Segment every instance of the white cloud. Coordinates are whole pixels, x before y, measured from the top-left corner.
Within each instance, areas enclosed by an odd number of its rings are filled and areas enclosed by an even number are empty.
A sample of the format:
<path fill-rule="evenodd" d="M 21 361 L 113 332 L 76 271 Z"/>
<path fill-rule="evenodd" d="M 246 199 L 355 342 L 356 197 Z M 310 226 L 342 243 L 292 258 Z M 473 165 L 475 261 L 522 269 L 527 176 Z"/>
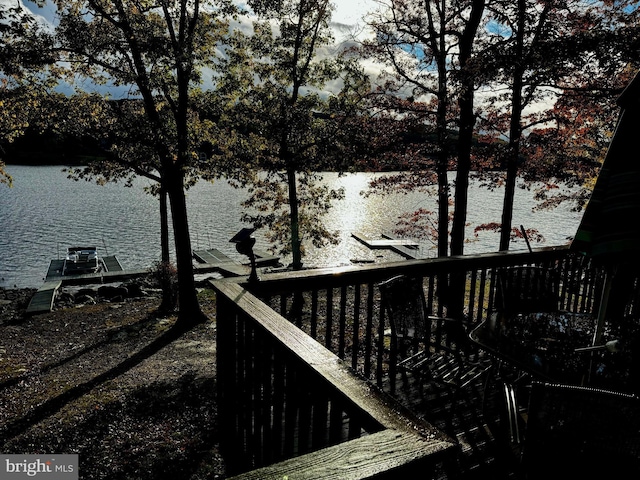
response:
<path fill-rule="evenodd" d="M 33 19 L 37 25 L 47 30 L 51 30 L 53 28 L 51 23 L 42 15 L 36 12 L 37 7 L 32 3 L 29 8 L 24 4 L 22 0 L 0 0 L 0 15 L 4 16 L 10 12 L 14 15 L 27 17 Z"/>
<path fill-rule="evenodd" d="M 355 39 L 361 39 L 369 33 L 366 27 L 365 20 L 366 15 L 375 9 L 377 5 L 374 0 L 334 0 L 335 9 L 332 16 L 332 25 L 337 43 L 343 43 L 352 41 Z"/>
<path fill-rule="evenodd" d="M 335 8 L 333 16 L 333 20 L 336 22 L 348 25 L 363 24 L 364 16 L 370 11 L 374 10 L 377 4 L 372 0 L 335 0 L 334 2 Z"/>

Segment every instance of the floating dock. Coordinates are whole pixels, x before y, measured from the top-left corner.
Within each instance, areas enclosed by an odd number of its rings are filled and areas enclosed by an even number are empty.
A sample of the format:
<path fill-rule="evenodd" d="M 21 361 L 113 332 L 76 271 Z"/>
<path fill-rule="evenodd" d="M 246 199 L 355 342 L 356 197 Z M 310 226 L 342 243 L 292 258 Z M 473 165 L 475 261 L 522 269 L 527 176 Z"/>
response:
<path fill-rule="evenodd" d="M 399 239 L 385 233 L 381 234 L 382 239 L 372 239 L 363 234 L 355 232 L 357 233 L 352 233 L 352 237 L 369 248 L 372 249 L 385 249 L 393 251 L 407 259 L 414 259 L 419 258 L 417 254 L 419 243 L 411 240 Z"/>
<path fill-rule="evenodd" d="M 240 263 L 229 257 L 218 249 L 208 249 L 206 250 L 198 250 L 193 252 L 193 256 L 198 263 L 194 267 L 196 273 L 203 273 L 216 272 L 226 277 L 232 277 L 250 275 L 250 266 L 248 261 L 245 263 Z M 258 250 L 254 250 L 254 254 L 256 258 L 256 267 L 277 266 L 280 264 L 280 257 L 272 255 L 266 252 Z"/>
<path fill-rule="evenodd" d="M 64 260 L 51 260 L 44 283 L 33 296 L 25 312 L 30 315 L 51 311 L 57 290 L 63 285 L 99 284 L 114 282 L 147 274 L 150 273 L 148 269 L 125 271 L 116 256 L 101 256 L 105 270 L 100 272 L 94 273 L 62 275 Z M 194 267 L 195 273 L 217 272 L 226 277 L 248 276 L 250 272 L 249 262 L 243 263 L 238 262 L 216 249 L 193 251 L 193 256 L 198 263 Z M 280 265 L 280 257 L 258 250 L 253 250 L 256 257 L 256 265 L 260 267 Z"/>
<path fill-rule="evenodd" d="M 199 264 L 194 265 L 194 269 L 196 273 L 205 273 L 216 272 L 221 274 L 226 277 L 241 276 L 250 274 L 250 268 L 239 263 L 229 257 L 223 253 L 216 249 L 209 249 L 207 250 L 199 250 L 193 252 L 193 256 Z"/>
<path fill-rule="evenodd" d="M 114 282 L 143 275 L 148 273 L 149 269 L 125 271 L 116 256 L 106 256 L 101 258 L 107 270 L 95 273 L 62 275 L 64 260 L 51 260 L 46 276 L 44 284 L 39 288 L 32 298 L 26 310 L 26 314 L 32 314 L 43 313 L 51 311 L 57 290 L 63 285 L 76 285 Z"/>

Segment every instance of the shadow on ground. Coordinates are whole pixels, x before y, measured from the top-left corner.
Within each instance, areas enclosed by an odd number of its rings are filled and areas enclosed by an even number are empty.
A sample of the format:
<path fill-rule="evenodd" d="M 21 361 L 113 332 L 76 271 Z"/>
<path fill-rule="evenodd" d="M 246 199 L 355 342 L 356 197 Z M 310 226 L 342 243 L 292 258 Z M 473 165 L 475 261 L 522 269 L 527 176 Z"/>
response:
<path fill-rule="evenodd" d="M 85 315 L 83 319 L 95 327 L 91 338 L 83 338 L 83 347 L 71 353 L 58 349 L 59 355 L 30 368 L 28 372 L 1 382 L 0 407 L 10 407 L 14 414 L 4 418 L 4 425 L 0 425 L 0 447 L 4 454 L 55 453 L 78 453 L 80 460 L 80 478 L 85 479 L 205 479 L 224 478 L 224 466 L 217 449 L 215 360 L 211 353 L 215 338 L 215 323 L 199 325 L 188 331 L 159 328 L 159 319 L 149 314 L 135 320 L 130 317 L 127 326 L 115 328 Z M 45 324 L 57 325 L 51 316 L 38 320 L 42 330 L 38 332 L 40 339 L 58 330 Z M 67 332 L 49 340 L 62 346 L 71 334 Z M 41 343 L 30 354 L 46 351 Z M 25 408 L 15 409 L 20 400 L 24 402 Z M 97 311 L 96 319 L 104 315 Z M 68 318 L 63 325 L 71 325 Z"/>

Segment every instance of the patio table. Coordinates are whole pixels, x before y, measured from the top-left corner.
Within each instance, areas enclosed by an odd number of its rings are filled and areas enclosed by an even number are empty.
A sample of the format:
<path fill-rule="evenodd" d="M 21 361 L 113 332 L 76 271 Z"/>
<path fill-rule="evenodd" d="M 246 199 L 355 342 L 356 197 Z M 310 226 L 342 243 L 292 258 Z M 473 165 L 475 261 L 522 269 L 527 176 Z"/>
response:
<path fill-rule="evenodd" d="M 500 322 L 497 317 L 491 317 L 470 332 L 470 340 L 494 359 L 496 385 L 502 394 L 498 396 L 498 402 L 488 403 L 486 398 L 497 398 L 488 394 L 489 380 L 485 384 L 485 391 L 483 395 L 483 414 L 488 427 L 497 438 L 507 438 L 514 452 L 530 450 L 533 430 L 530 419 L 543 420 L 552 426 L 546 434 L 551 439 L 554 426 L 558 427 L 557 431 L 563 431 L 563 425 L 577 415 L 591 423 L 595 417 L 587 418 L 580 412 L 574 412 L 560 405 L 555 398 L 551 399 L 549 408 L 542 413 L 537 413 L 533 392 L 536 384 L 562 386 L 584 396 L 581 406 L 583 410 L 597 411 L 598 406 L 591 404 L 590 392 L 606 392 L 617 397 L 632 393 L 638 393 L 637 368 L 634 354 L 637 350 L 632 330 L 609 325 L 603 332 L 602 344 L 609 342 L 609 347 L 619 347 L 618 352 L 606 347 L 596 350 L 590 348 L 597 322 L 596 315 L 554 312 L 518 314 Z M 594 422 L 598 434 L 602 433 L 601 425 Z M 497 406 L 498 410 L 487 410 L 487 405 Z M 618 324 L 625 325 L 621 319 Z M 634 434 L 637 439 L 637 429 Z"/>
<path fill-rule="evenodd" d="M 616 352 L 605 349 L 579 351 L 591 345 L 596 322 L 595 315 L 561 311 L 553 312 L 519 314 L 510 318 L 505 322 L 497 323 L 492 319 L 483 322 L 469 334 L 472 342 L 495 358 L 537 380 L 550 382 L 597 387 L 629 392 L 636 389 L 632 380 L 630 356 L 628 351 Z M 611 332 L 605 331 L 601 344 L 617 340 Z"/>
<path fill-rule="evenodd" d="M 512 443 L 519 444 L 524 420 L 520 414 L 526 407 L 528 401 L 521 399 L 519 393 L 521 385 L 529 385 L 532 380 L 579 385 L 585 384 L 589 377 L 591 357 L 597 353 L 587 355 L 576 352 L 577 348 L 588 346 L 593 334 L 594 316 L 559 311 L 554 312 L 524 313 L 513 315 L 507 319 L 501 318 L 494 314 L 470 332 L 470 341 L 489 354 L 497 368 L 495 377 L 503 393 L 504 409 L 501 414 Z M 484 391 L 483 405 L 486 406 L 487 391 Z"/>
<path fill-rule="evenodd" d="M 492 319 L 483 322 L 469 334 L 472 342 L 495 358 L 539 380 L 578 384 L 585 383 L 588 371 L 590 355 L 576 352 L 576 349 L 590 345 L 595 319 L 593 315 L 565 312 L 543 312 L 518 314 L 501 323 L 497 323 Z"/>

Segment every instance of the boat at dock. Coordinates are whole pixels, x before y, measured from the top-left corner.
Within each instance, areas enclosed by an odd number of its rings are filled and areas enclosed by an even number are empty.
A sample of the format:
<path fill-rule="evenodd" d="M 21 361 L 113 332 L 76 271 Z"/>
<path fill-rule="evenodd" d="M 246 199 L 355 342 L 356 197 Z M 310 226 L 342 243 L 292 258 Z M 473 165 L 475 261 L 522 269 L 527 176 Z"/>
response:
<path fill-rule="evenodd" d="M 101 284 L 135 277 L 147 274 L 149 270 L 124 270 L 118 259 L 115 255 L 99 256 L 95 247 L 69 247 L 65 259 L 51 259 L 44 283 L 33 296 L 26 311 L 27 314 L 43 313 L 51 310 L 57 290 L 63 285 L 79 285 L 96 283 Z"/>
<path fill-rule="evenodd" d="M 96 273 L 107 269 L 104 263 L 100 257 L 99 259 L 96 246 L 76 246 L 67 248 L 67 253 L 62 266 L 62 276 L 68 275 Z"/>

